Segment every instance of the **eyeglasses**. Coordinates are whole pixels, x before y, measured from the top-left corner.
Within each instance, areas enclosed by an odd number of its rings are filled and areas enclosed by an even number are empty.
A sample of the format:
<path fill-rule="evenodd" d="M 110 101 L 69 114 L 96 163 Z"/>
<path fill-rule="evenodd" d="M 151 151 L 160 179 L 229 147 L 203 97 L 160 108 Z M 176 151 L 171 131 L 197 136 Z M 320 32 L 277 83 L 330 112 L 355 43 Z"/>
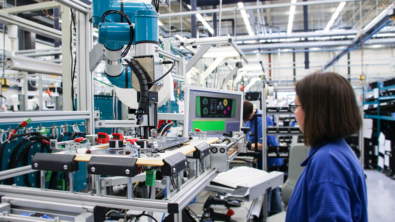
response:
<path fill-rule="evenodd" d="M 295 105 L 295 103 L 291 103 L 290 105 L 289 103 L 289 108 L 292 113 L 295 113 L 297 109 L 298 106 L 302 106 L 300 105 Z"/>

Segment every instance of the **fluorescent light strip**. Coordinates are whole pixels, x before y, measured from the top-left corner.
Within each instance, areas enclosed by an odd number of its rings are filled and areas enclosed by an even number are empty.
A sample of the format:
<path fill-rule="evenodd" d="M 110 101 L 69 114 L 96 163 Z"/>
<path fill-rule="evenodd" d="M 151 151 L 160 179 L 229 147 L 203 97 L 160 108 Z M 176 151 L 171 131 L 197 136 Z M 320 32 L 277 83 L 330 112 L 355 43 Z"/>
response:
<path fill-rule="evenodd" d="M 333 13 L 332 17 L 328 23 L 325 29 L 323 30 L 325 31 L 329 31 L 329 30 L 332 26 L 335 21 L 339 15 L 341 11 L 342 11 L 346 4 L 346 2 L 341 2 L 338 6 L 335 12 Z"/>
<path fill-rule="evenodd" d="M 214 34 L 214 30 L 213 29 L 202 16 L 200 13 L 196 13 L 196 16 L 199 20 L 208 30 L 211 34 Z M 191 6 L 189 5 L 186 6 L 190 9 L 191 9 Z"/>
<path fill-rule="evenodd" d="M 244 10 L 240 10 L 242 16 L 248 32 L 250 36 L 254 36 L 255 33 L 254 33 L 250 24 L 249 17 L 246 12 L 246 10 L 242 9 Z M 238 5 L 239 8 L 244 8 L 244 4 L 241 2 L 239 2 Z"/>
<path fill-rule="evenodd" d="M 288 23 L 287 34 L 291 34 L 292 32 L 293 23 L 294 19 L 295 10 L 296 6 L 294 6 L 294 5 L 290 7 L 290 12 L 289 19 Z M 295 3 L 298 1 L 296 0 L 291 0 L 291 3 Z"/>

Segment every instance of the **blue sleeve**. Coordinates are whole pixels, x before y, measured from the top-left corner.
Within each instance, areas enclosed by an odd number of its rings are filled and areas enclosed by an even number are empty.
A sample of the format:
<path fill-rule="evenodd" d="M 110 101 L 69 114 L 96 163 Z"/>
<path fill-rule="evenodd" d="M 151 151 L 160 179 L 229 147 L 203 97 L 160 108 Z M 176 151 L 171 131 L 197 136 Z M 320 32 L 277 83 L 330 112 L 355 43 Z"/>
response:
<path fill-rule="evenodd" d="M 276 136 L 267 136 L 267 145 L 270 146 L 279 146 Z M 271 116 L 267 116 L 267 122 L 266 120 L 267 126 L 267 127 L 272 126 L 274 126 L 272 119 L 269 117 Z M 260 143 L 262 143 L 262 140 L 260 140 Z"/>
<path fill-rule="evenodd" d="M 258 118 L 258 123 L 257 127 L 258 131 L 257 137 L 258 135 L 258 143 L 262 143 L 262 127 L 259 126 L 262 126 L 262 118 Z"/>
<path fill-rule="evenodd" d="M 308 217 L 310 222 L 346 222 L 353 221 L 351 210 L 350 196 L 347 190 L 339 186 L 329 182 L 325 182 L 310 186 L 308 192 Z"/>

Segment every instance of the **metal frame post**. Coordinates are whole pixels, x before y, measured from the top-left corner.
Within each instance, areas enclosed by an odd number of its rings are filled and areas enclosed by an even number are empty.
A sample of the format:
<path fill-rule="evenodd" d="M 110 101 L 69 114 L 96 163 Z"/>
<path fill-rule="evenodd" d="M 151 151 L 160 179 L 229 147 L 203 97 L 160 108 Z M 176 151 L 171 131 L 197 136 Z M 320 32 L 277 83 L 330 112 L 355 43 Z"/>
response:
<path fill-rule="evenodd" d="M 267 126 L 266 111 L 266 82 L 262 81 L 263 84 L 262 91 L 261 101 L 262 105 L 262 170 L 267 171 L 267 135 L 266 130 Z M 267 214 L 268 214 L 267 209 L 267 193 L 265 193 L 262 207 L 264 208 L 262 209 L 263 215 L 263 222 L 266 222 Z"/>
<path fill-rule="evenodd" d="M 42 187 L 40 187 L 42 191 L 45 190 L 45 172 L 46 171 L 42 170 L 40 172 L 40 186 Z"/>
<path fill-rule="evenodd" d="M 72 93 L 71 86 L 72 88 L 71 79 L 71 75 L 72 70 L 71 65 L 71 56 L 70 47 L 65 46 L 69 44 L 63 44 L 62 51 L 62 73 L 63 79 L 62 77 L 63 83 L 63 111 L 73 111 L 72 100 Z M 71 22 L 71 17 L 70 8 L 62 5 L 61 7 L 62 21 L 62 43 L 69 43 L 71 36 L 70 28 Z"/>
<path fill-rule="evenodd" d="M 69 191 L 70 193 L 74 193 L 74 173 L 72 172 L 70 172 L 68 173 L 69 177 Z"/>

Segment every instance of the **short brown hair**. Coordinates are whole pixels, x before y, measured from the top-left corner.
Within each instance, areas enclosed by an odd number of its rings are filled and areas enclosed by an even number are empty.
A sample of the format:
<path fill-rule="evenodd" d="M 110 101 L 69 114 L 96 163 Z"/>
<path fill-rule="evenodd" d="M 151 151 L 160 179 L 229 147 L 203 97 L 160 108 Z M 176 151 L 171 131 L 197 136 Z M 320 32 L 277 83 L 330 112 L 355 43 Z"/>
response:
<path fill-rule="evenodd" d="M 253 104 L 250 102 L 246 100 L 244 100 L 243 103 L 243 121 L 247 121 L 252 113 L 253 113 Z"/>
<path fill-rule="evenodd" d="M 332 72 L 317 73 L 317 72 L 307 76 L 296 83 L 296 93 L 305 115 L 304 126 L 304 140 L 306 145 L 314 147 L 321 144 L 325 141 L 332 141 L 349 136 L 358 132 L 362 124 L 362 120 L 353 88 L 347 80 L 339 74 Z"/>

